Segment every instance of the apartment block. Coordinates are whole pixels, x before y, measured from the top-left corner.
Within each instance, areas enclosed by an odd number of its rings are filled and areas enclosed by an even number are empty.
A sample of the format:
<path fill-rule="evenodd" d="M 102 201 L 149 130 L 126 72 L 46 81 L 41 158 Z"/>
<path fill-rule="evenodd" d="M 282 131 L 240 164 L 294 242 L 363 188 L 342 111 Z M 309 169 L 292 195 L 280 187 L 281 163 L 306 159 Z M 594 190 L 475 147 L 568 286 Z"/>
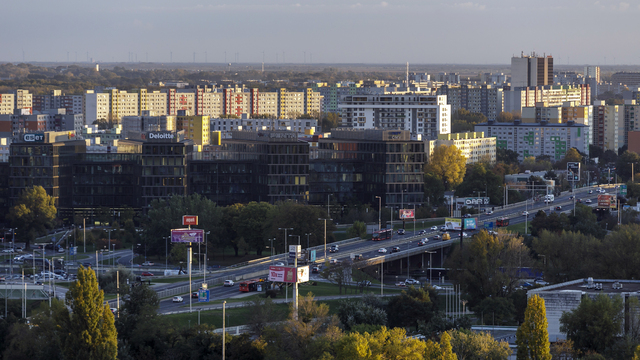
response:
<path fill-rule="evenodd" d="M 610 150 L 617 152 L 618 148 L 622 146 L 619 141 L 619 133 L 622 109 L 622 105 L 606 105 L 605 101 L 600 100 L 594 101 L 593 110 L 593 145 L 600 147 L 605 151 Z"/>
<path fill-rule="evenodd" d="M 447 104 L 451 105 L 451 113 L 461 109 L 465 109 L 471 112 L 481 113 L 486 116 L 488 120 L 495 120 L 499 114 L 503 111 L 504 105 L 504 100 L 503 89 L 489 85 L 482 85 L 478 86 L 470 85 L 444 85 L 437 89 L 437 95 L 447 95 Z"/>
<path fill-rule="evenodd" d="M 322 97 L 322 106 L 321 111 L 326 112 L 339 113 L 340 111 L 338 107 L 341 97 L 348 95 L 355 95 L 359 93 L 359 90 L 362 90 L 362 82 L 345 82 L 347 81 L 329 84 L 327 83 L 317 83 L 312 87 L 313 91 L 318 92 Z"/>
<path fill-rule="evenodd" d="M 410 131 L 414 135 L 421 134 L 430 139 L 437 139 L 437 135 L 451 133 L 451 105 L 447 105 L 447 97 L 443 95 L 384 94 L 386 95 L 365 95 L 345 96 L 339 106 L 341 110 L 341 126 L 359 129 L 382 129 L 387 130 L 394 129 Z"/>
<path fill-rule="evenodd" d="M 585 66 L 584 69 L 584 77 L 587 78 L 591 78 L 595 80 L 595 82 L 600 83 L 601 79 L 600 76 L 600 67 L 598 66 Z"/>
<path fill-rule="evenodd" d="M 427 162 L 433 153 L 436 147 L 443 145 L 450 146 L 454 145 L 460 150 L 467 160 L 466 164 L 474 164 L 480 162 L 496 163 L 496 137 L 485 137 L 483 132 L 466 132 L 464 133 L 440 134 L 437 140 L 432 140 L 428 141 L 428 153 Z"/>
<path fill-rule="evenodd" d="M 15 97 L 14 109 L 28 109 L 31 113 L 33 106 L 33 99 L 32 94 L 30 94 L 28 90 L 25 90 L 19 89 L 14 91 Z"/>
<path fill-rule="evenodd" d="M 631 131 L 640 131 L 640 105 L 634 100 L 626 100 L 624 105 L 622 106 L 623 112 L 623 126 L 619 126 L 619 140 L 620 146 L 629 145 L 629 140 L 628 133 Z"/>
<path fill-rule="evenodd" d="M 504 112 L 522 112 L 522 108 L 527 107 L 535 107 L 537 103 L 543 102 L 550 106 L 561 106 L 565 102 L 570 101 L 582 106 L 591 104 L 591 94 L 589 85 L 577 85 L 573 86 L 567 85 L 561 86 L 545 86 L 520 88 L 504 91 Z"/>
<path fill-rule="evenodd" d="M 546 122 L 538 123 L 525 123 L 518 121 L 511 123 L 501 123 L 489 121 L 475 126 L 475 132 L 484 132 L 486 137 L 496 137 L 496 147 L 512 150 L 518 153 L 520 162 L 527 157 L 533 156 L 548 155 L 554 160 L 560 160 L 565 156 L 567 149 L 574 148 L 583 153 L 588 153 L 590 135 L 588 126 L 571 122 L 564 124 L 551 124 Z"/>
<path fill-rule="evenodd" d="M 185 139 L 189 139 L 198 145 L 209 145 L 210 141 L 210 122 L 208 116 L 196 115 L 191 115 L 186 111 L 180 110 L 176 118 L 176 129 L 179 131 L 184 130 Z"/>
<path fill-rule="evenodd" d="M 525 87 L 551 85 L 554 83 L 553 73 L 553 57 L 549 55 L 540 57 L 535 52 L 530 55 L 525 55 L 522 53 L 520 57 L 511 57 L 511 86 L 516 88 L 519 87 Z"/>
<path fill-rule="evenodd" d="M 166 93 L 159 91 L 152 91 L 150 92 L 146 89 L 138 89 L 139 99 L 138 106 L 138 113 L 134 115 L 141 115 L 145 111 L 149 111 L 157 116 L 167 115 L 167 97 Z"/>
<path fill-rule="evenodd" d="M 33 111 L 44 112 L 51 110 L 61 109 L 65 109 L 66 114 L 84 114 L 83 95 L 64 95 L 61 90 L 52 90 L 48 95 L 33 95 Z"/>
<path fill-rule="evenodd" d="M 612 75 L 611 80 L 612 84 L 621 84 L 626 85 L 630 87 L 636 87 L 640 86 L 640 72 L 617 72 Z"/>
<path fill-rule="evenodd" d="M 235 130 L 252 131 L 264 131 L 268 130 L 275 131 L 289 131 L 304 134 L 311 135 L 315 133 L 318 125 L 317 120 L 313 119 L 242 119 L 220 118 L 210 119 L 210 127 L 211 131 L 218 131 L 229 134 L 230 132 Z"/>
<path fill-rule="evenodd" d="M 14 103 L 15 95 L 10 93 L 6 93 L 8 94 L 0 94 L 0 114 L 13 114 L 14 112 Z"/>

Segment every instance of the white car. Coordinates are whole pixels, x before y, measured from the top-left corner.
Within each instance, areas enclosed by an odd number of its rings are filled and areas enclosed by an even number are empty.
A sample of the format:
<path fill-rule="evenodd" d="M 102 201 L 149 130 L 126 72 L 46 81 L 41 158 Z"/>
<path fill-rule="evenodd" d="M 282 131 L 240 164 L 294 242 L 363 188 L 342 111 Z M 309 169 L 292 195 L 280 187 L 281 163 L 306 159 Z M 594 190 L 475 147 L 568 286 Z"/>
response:
<path fill-rule="evenodd" d="M 225 280 L 224 283 L 224 287 L 229 287 L 234 286 L 234 281 L 230 280 Z"/>
<path fill-rule="evenodd" d="M 172 300 L 172 302 L 176 303 L 180 303 L 184 301 L 184 299 L 180 296 L 174 296 Z"/>
<path fill-rule="evenodd" d="M 154 266 L 154 263 L 149 261 L 147 261 L 143 263 L 142 266 Z"/>
<path fill-rule="evenodd" d="M 4 253 L 14 253 L 14 250 L 12 249 L 5 249 L 1 251 Z"/>
<path fill-rule="evenodd" d="M 484 213 L 487 215 L 492 215 L 493 213 L 493 211 L 489 210 Z"/>
<path fill-rule="evenodd" d="M 429 229 L 432 231 L 437 231 L 438 229 L 438 227 L 437 226 L 433 226 Z"/>
<path fill-rule="evenodd" d="M 527 211 L 523 211 L 522 214 L 522 216 L 528 216 L 529 214 L 529 212 Z"/>
<path fill-rule="evenodd" d="M 586 198 L 585 203 L 589 204 L 593 202 L 592 201 L 591 199 L 587 199 Z"/>
<path fill-rule="evenodd" d="M 403 282 L 407 285 L 418 285 L 421 283 L 417 280 L 413 279 L 407 279 Z"/>
<path fill-rule="evenodd" d="M 385 248 L 380 248 L 378 251 L 378 253 L 387 253 L 387 249 Z"/>
<path fill-rule="evenodd" d="M 282 262 L 278 262 L 274 265 L 277 266 L 284 266 L 286 265 Z"/>
<path fill-rule="evenodd" d="M 339 262 L 339 260 L 337 259 L 331 259 L 329 263 L 332 264 L 338 264 Z"/>

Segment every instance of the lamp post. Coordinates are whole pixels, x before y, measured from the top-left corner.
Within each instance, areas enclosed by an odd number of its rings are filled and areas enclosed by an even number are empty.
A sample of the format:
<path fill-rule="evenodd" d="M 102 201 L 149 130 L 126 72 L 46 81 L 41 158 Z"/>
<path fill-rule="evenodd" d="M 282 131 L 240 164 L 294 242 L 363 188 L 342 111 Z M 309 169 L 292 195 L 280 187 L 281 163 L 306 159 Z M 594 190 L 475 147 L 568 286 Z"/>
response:
<path fill-rule="evenodd" d="M 227 300 L 223 301 L 223 318 L 222 316 L 223 324 L 222 344 L 222 359 L 225 360 L 225 351 L 226 345 L 225 341 L 226 335 L 226 326 L 225 322 L 226 310 L 226 301 Z"/>
<path fill-rule="evenodd" d="M 271 249 L 271 260 L 273 264 L 274 249 L 273 246 L 273 241 L 277 239 L 275 238 L 272 238 L 268 239 L 270 242 L 271 246 L 270 251 Z"/>
<path fill-rule="evenodd" d="M 381 197 L 379 196 L 375 196 L 379 201 L 379 209 L 378 214 L 379 212 L 379 226 L 378 231 L 382 230 L 381 229 Z"/>
<path fill-rule="evenodd" d="M 404 194 L 406 190 L 407 189 L 402 189 L 401 198 L 401 207 L 399 211 L 403 211 L 404 207 L 404 202 L 403 204 L 404 198 Z M 405 220 L 406 219 L 402 218 L 402 229 L 406 228 L 405 227 Z"/>
<path fill-rule="evenodd" d="M 165 270 L 168 270 L 168 239 L 169 237 L 164 236 L 163 238 L 165 241 Z"/>
<path fill-rule="evenodd" d="M 111 248 L 110 237 L 111 231 L 116 229 L 108 229 L 109 238 L 108 243 L 107 253 L 108 252 L 109 252 Z M 108 266 L 108 263 L 107 264 Z"/>
<path fill-rule="evenodd" d="M 287 231 L 289 230 L 293 230 L 293 228 L 278 228 L 278 230 L 284 230 L 285 232 L 284 240 L 285 242 L 285 250 L 284 248 L 285 255 L 285 259 L 287 262 L 288 265 L 287 252 L 288 254 L 287 237 Z"/>
<path fill-rule="evenodd" d="M 310 260 L 310 253 L 309 249 L 310 247 L 310 243 L 309 236 L 313 234 L 311 233 L 305 233 L 305 234 L 307 237 L 307 260 Z"/>
<path fill-rule="evenodd" d="M 208 256 L 208 244 L 206 240 L 208 234 L 210 234 L 210 230 L 205 233 L 205 250 L 204 269 L 204 275 L 203 282 L 206 283 L 207 264 Z"/>
<path fill-rule="evenodd" d="M 323 219 L 324 223 L 324 257 L 323 262 L 326 262 L 327 258 L 327 229 L 327 220 L 333 220 L 330 218 L 319 218 L 318 220 L 322 221 Z"/>
<path fill-rule="evenodd" d="M 429 282 L 431 285 L 432 271 L 432 254 L 436 253 L 436 251 L 427 251 L 427 254 L 428 252 L 430 256 L 429 265 Z"/>
<path fill-rule="evenodd" d="M 111 247 L 112 245 L 112 266 L 115 267 L 115 256 L 114 251 L 115 253 L 115 248 L 116 244 L 112 244 Z"/>
<path fill-rule="evenodd" d="M 407 272 L 408 278 L 411 278 L 410 273 L 410 255 L 409 251 L 411 242 L 410 240 L 407 244 L 408 245 L 407 262 Z"/>

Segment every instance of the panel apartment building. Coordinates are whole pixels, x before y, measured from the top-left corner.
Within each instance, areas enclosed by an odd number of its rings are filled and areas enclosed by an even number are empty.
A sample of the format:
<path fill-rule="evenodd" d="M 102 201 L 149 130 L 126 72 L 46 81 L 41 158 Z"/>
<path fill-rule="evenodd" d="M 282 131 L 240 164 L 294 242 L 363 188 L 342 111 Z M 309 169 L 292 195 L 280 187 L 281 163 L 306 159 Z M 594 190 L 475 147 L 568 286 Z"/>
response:
<path fill-rule="evenodd" d="M 557 86 L 543 86 L 520 88 L 513 89 L 504 92 L 504 112 L 521 112 L 523 107 L 535 107 L 536 103 L 545 102 L 549 106 L 562 106 L 563 103 L 569 101 L 581 106 L 591 105 L 591 90 L 589 85 L 559 85 Z"/>
<path fill-rule="evenodd" d="M 553 57 L 549 55 L 540 57 L 535 52 L 530 55 L 525 55 L 522 53 L 520 57 L 511 57 L 511 85 L 513 88 L 524 87 L 532 87 L 548 85 L 553 85 L 553 78 L 554 74 L 553 69 Z"/>
<path fill-rule="evenodd" d="M 483 132 L 466 132 L 462 133 L 443 134 L 439 135 L 437 140 L 432 140 L 428 141 L 428 153 L 427 162 L 437 146 L 445 145 L 450 146 L 454 145 L 461 151 L 463 156 L 467 159 L 466 164 L 474 164 L 480 162 L 496 163 L 496 137 L 485 137 Z"/>
<path fill-rule="evenodd" d="M 437 95 L 447 95 L 447 104 L 451 105 L 451 113 L 461 109 L 465 109 L 471 112 L 480 113 L 486 116 L 488 120 L 495 120 L 500 113 L 504 111 L 504 96 L 502 87 L 493 87 L 490 85 L 444 85 L 437 89 Z"/>
<path fill-rule="evenodd" d="M 430 139 L 437 139 L 437 135 L 451 133 L 451 106 L 447 104 L 447 97 L 442 95 L 390 94 L 382 95 L 364 95 L 344 96 L 339 106 L 341 113 L 341 126 L 359 129 L 405 130 L 415 135 L 421 134 Z"/>
<path fill-rule="evenodd" d="M 517 120 L 512 123 L 501 123 L 489 121 L 475 126 L 475 132 L 482 132 L 489 137 L 495 137 L 497 148 L 509 149 L 518 153 L 520 162 L 527 157 L 533 156 L 548 155 L 554 160 L 560 160 L 565 156 L 567 149 L 574 148 L 583 153 L 588 153 L 590 135 L 588 126 L 571 122 L 564 124 L 553 124 L 545 122 L 539 123 L 524 123 Z"/>

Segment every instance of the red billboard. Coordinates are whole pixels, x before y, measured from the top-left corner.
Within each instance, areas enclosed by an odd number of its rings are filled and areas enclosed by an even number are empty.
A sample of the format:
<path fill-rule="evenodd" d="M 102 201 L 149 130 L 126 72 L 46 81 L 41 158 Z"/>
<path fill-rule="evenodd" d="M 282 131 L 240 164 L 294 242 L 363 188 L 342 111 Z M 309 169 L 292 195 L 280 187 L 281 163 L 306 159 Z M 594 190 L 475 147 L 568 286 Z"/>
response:
<path fill-rule="evenodd" d="M 204 242 L 204 230 L 200 229 L 171 229 L 171 239 L 172 243 L 182 243 L 193 242 L 200 243 Z"/>
<path fill-rule="evenodd" d="M 414 219 L 414 210 L 412 209 L 400 209 L 399 212 L 399 218 L 402 219 Z"/>
<path fill-rule="evenodd" d="M 182 220 L 182 225 L 185 226 L 194 226 L 198 225 L 198 216 L 192 215 L 183 215 Z"/>
<path fill-rule="evenodd" d="M 599 194 L 598 197 L 598 208 L 616 208 L 616 197 L 615 195 L 607 194 Z"/>
<path fill-rule="evenodd" d="M 309 281 L 309 266 L 304 266 L 297 269 L 298 273 L 296 277 L 296 267 L 278 266 L 270 266 L 268 279 L 269 281 L 290 283 L 294 283 L 297 281 L 298 283 L 305 282 Z"/>

